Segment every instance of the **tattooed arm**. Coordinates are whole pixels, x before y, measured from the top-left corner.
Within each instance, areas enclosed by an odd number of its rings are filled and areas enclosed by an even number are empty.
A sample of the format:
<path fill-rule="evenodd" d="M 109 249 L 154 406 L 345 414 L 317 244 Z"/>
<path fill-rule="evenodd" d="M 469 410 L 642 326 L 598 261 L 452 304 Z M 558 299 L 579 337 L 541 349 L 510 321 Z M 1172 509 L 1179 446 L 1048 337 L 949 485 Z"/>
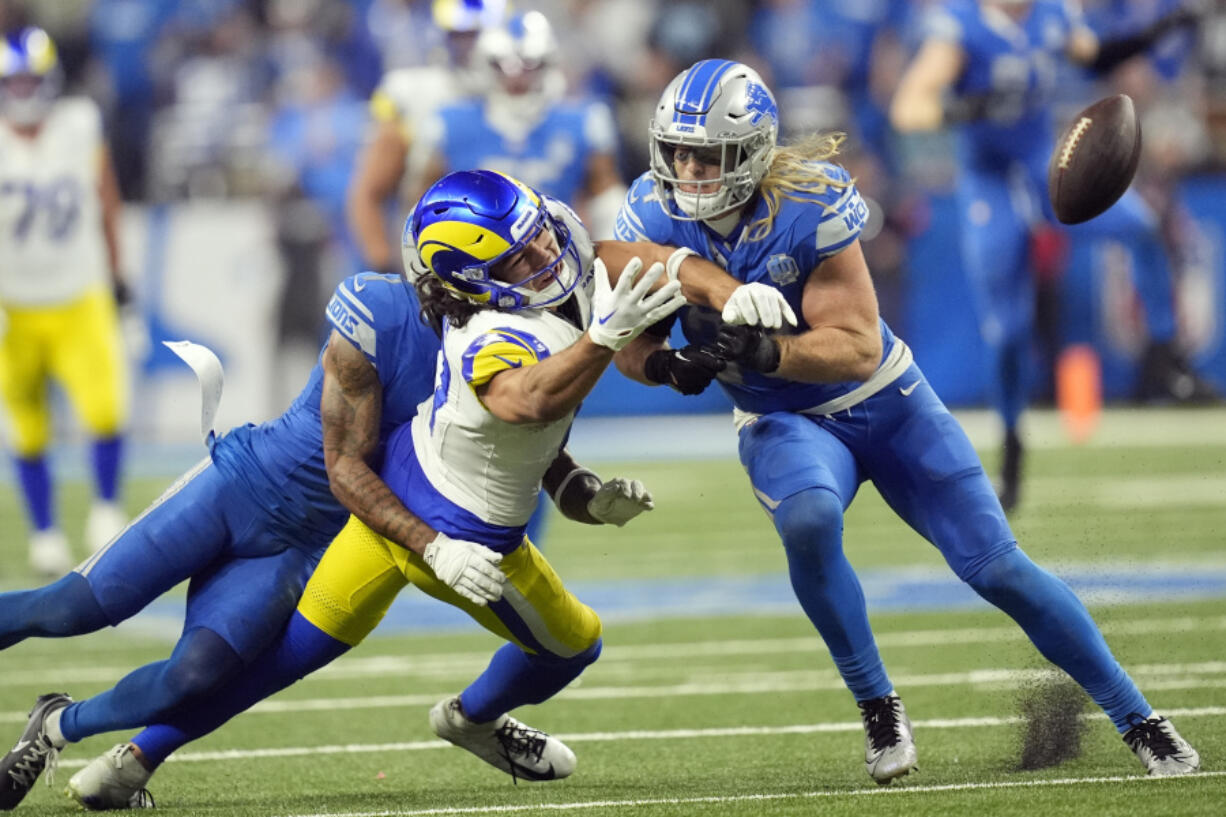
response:
<path fill-rule="evenodd" d="M 321 404 L 324 456 L 332 492 L 342 504 L 374 531 L 421 555 L 437 533 L 408 510 L 369 465 L 378 448 L 382 403 L 382 386 L 374 367 L 356 347 L 334 331 L 323 354 L 324 381 Z"/>

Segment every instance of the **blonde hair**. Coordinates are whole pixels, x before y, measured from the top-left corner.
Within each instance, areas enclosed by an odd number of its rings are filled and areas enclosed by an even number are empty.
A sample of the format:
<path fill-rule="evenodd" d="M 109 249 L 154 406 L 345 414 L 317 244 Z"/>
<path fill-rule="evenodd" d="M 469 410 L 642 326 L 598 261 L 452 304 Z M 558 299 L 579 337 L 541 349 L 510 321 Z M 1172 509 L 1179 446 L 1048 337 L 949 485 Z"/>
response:
<path fill-rule="evenodd" d="M 803 195 L 823 192 L 828 187 L 844 188 L 850 183 L 832 178 L 823 170 L 816 167 L 814 163 L 827 161 L 838 154 L 840 146 L 846 140 L 846 134 L 839 132 L 809 134 L 788 145 L 773 147 L 768 169 L 758 188 L 767 206 L 767 214 L 747 226 L 746 239 L 754 242 L 769 236 L 783 200 L 804 201 Z"/>

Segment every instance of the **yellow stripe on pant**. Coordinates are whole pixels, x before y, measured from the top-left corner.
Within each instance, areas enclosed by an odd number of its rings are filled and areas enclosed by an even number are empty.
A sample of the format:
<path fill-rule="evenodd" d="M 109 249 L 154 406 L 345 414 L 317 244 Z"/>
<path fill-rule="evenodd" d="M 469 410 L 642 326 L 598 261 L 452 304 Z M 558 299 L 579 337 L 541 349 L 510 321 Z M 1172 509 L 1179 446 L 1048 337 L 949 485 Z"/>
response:
<path fill-rule="evenodd" d="M 410 582 L 428 594 L 465 611 L 483 627 L 530 653 L 549 653 L 568 659 L 594 646 L 602 633 L 598 615 L 568 591 L 542 554 L 528 540 L 504 558 L 500 566 L 508 578 L 502 600 L 486 607 L 473 604 L 442 583 L 420 556 L 387 540 L 352 516 L 319 563 L 299 602 L 298 611 L 323 632 L 349 645 L 357 645 L 377 626 L 402 588 Z"/>

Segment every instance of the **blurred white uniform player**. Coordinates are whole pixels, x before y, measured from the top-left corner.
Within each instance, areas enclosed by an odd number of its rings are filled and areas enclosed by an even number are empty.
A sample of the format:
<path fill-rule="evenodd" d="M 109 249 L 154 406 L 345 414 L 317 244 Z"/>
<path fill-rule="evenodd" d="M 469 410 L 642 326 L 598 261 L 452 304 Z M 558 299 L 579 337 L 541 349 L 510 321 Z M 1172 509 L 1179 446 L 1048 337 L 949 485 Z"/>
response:
<path fill-rule="evenodd" d="M 58 382 L 90 437 L 96 496 L 87 521 L 86 540 L 93 550 L 103 546 L 126 522 L 117 500 L 123 429 L 127 415 L 127 376 L 115 300 L 126 300 L 126 287 L 120 275 L 117 230 L 120 200 L 96 105 L 86 98 L 60 98 L 61 74 L 54 43 L 41 28 L 25 28 L 6 35 L 0 48 L 0 389 L 32 530 L 30 541 L 30 565 L 41 574 L 59 574 L 71 568 L 75 560 L 55 519 L 52 482 L 45 455 L 51 438 L 50 381 Z"/>
<path fill-rule="evenodd" d="M 422 172 L 429 154 L 418 134 L 440 107 L 477 93 L 479 85 L 470 60 L 480 31 L 501 22 L 506 10 L 506 0 L 434 0 L 432 11 L 435 24 L 444 32 L 447 57 L 444 63 L 394 69 L 386 74 L 372 96 L 369 109 L 374 123 L 373 137 L 360 156 L 347 198 L 348 222 L 367 269 L 399 274 L 399 255 L 390 238 L 386 206 L 391 198 L 413 202 L 430 183 L 422 180 Z M 392 215 L 393 223 L 403 224 L 403 213 L 398 208 Z"/>
<path fill-rule="evenodd" d="M 616 216 L 626 192 L 616 162 L 617 136 L 613 115 L 606 104 L 589 98 L 565 98 L 566 84 L 560 65 L 560 49 L 550 23 L 539 11 L 510 16 L 503 24 L 485 28 L 477 39 L 471 69 L 480 80 L 481 96 L 458 99 L 442 106 L 423 129 L 419 140 L 430 155 L 423 173 L 423 182 L 431 183 L 450 171 L 480 168 L 496 170 L 519 179 L 540 192 L 578 208 L 595 240 L 612 238 Z"/>

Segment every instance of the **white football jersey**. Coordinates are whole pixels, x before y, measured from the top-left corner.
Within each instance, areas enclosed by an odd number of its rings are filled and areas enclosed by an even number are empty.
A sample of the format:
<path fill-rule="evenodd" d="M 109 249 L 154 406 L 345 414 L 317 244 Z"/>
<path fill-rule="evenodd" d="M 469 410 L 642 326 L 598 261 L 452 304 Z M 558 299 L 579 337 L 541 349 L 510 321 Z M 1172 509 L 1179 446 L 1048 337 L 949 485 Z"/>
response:
<path fill-rule="evenodd" d="M 99 195 L 100 150 L 103 144 L 100 112 L 93 101 L 85 98 L 63 98 L 56 101 L 33 140 L 18 135 L 8 126 L 0 123 L 0 303 L 28 306 L 43 306 L 73 300 L 88 289 L 108 280 L 107 259 Z"/>
<path fill-rule="evenodd" d="M 495 417 L 480 401 L 475 390 L 503 370 L 533 365 L 568 347 L 581 337 L 590 318 L 594 251 L 586 230 L 565 206 L 547 198 L 549 209 L 570 230 L 581 261 L 580 282 L 573 295 L 583 327 L 548 309 L 526 309 L 514 311 L 482 310 L 460 328 L 446 326 L 435 379 L 435 394 L 420 405 L 412 422 L 413 447 L 427 479 L 444 497 L 490 524 L 506 526 L 525 525 L 535 508 L 543 475 L 564 444 L 574 413 L 549 423 L 512 424 Z"/>

